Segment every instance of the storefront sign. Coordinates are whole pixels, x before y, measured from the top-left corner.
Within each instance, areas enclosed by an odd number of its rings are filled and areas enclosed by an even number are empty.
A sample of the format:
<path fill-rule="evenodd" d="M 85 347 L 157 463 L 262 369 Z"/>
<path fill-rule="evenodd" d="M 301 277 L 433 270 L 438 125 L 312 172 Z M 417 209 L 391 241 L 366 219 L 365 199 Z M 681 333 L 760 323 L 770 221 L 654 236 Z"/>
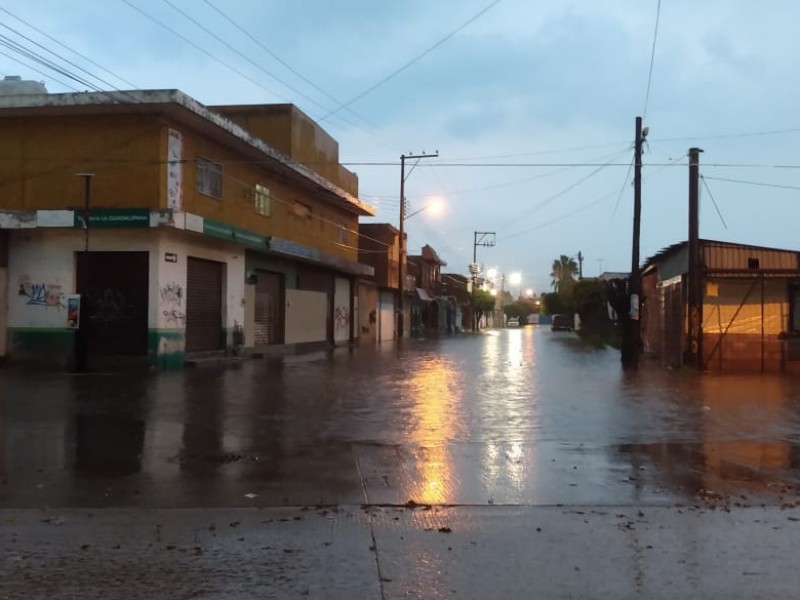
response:
<path fill-rule="evenodd" d="M 94 209 L 89 212 L 89 228 L 150 228 L 150 209 L 142 208 L 144 209 Z M 74 226 L 78 228 L 85 228 L 83 211 L 75 211 Z"/>
<path fill-rule="evenodd" d="M 269 245 L 269 238 L 228 224 L 208 219 L 203 219 L 203 234 L 226 240 L 258 247 L 265 248 Z"/>

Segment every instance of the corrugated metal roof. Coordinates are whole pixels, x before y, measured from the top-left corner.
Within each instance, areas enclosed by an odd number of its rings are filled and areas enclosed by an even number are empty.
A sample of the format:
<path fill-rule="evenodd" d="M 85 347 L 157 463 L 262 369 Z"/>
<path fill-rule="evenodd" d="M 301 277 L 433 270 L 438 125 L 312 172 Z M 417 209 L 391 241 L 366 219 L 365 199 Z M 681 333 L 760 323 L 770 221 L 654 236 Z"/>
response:
<path fill-rule="evenodd" d="M 713 240 L 701 239 L 700 244 L 705 248 L 711 247 L 715 246 L 728 249 L 736 249 L 766 252 L 787 253 L 796 253 L 799 251 L 788 249 L 783 249 L 729 242 Z M 681 241 L 668 246 L 658 252 L 647 259 L 643 265 L 643 269 L 658 262 L 688 246 L 688 241 Z"/>

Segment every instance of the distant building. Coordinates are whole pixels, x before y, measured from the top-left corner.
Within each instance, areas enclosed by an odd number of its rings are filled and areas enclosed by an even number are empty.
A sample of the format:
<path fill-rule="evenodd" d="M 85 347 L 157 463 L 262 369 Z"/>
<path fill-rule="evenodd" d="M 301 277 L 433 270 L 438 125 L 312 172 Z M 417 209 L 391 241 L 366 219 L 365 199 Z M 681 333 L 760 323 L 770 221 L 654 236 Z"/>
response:
<path fill-rule="evenodd" d="M 372 267 L 375 273 L 371 276 L 361 276 L 359 287 L 359 333 L 361 342 L 375 342 L 379 343 L 395 339 L 397 334 L 397 317 L 399 285 L 400 231 L 389 223 L 360 223 L 359 228 L 359 262 Z"/>
<path fill-rule="evenodd" d="M 437 295 L 441 284 L 441 268 L 447 264 L 430 245 L 424 245 L 420 255 L 408 255 L 408 274 L 411 285 L 405 289 L 411 327 L 411 336 L 424 336 L 435 335 L 455 331 L 455 303 L 448 299 Z"/>

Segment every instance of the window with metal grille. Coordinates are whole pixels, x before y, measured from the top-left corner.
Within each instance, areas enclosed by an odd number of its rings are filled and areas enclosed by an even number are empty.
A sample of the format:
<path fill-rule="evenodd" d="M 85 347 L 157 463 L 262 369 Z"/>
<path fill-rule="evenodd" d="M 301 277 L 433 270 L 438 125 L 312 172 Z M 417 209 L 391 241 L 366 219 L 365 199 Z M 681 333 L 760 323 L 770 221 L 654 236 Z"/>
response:
<path fill-rule="evenodd" d="M 255 184 L 254 205 L 256 213 L 266 216 L 271 216 L 271 195 L 269 187 L 259 184 Z"/>
<path fill-rule="evenodd" d="M 197 158 L 197 185 L 199 193 L 219 199 L 222 199 L 222 165 L 205 158 Z"/>
<path fill-rule="evenodd" d="M 347 244 L 349 240 L 348 231 L 346 227 L 342 224 L 340 224 L 338 230 L 338 242 L 341 244 Z"/>

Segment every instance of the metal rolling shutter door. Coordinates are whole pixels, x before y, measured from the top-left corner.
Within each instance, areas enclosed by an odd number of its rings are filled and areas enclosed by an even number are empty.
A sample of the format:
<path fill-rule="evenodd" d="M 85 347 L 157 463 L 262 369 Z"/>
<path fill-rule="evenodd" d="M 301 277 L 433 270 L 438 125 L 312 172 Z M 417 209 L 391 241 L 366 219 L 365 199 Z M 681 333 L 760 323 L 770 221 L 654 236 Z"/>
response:
<path fill-rule="evenodd" d="M 219 350 L 223 348 L 222 321 L 222 289 L 223 263 L 189 257 L 187 264 L 187 302 L 186 325 L 186 352 L 195 352 Z"/>

